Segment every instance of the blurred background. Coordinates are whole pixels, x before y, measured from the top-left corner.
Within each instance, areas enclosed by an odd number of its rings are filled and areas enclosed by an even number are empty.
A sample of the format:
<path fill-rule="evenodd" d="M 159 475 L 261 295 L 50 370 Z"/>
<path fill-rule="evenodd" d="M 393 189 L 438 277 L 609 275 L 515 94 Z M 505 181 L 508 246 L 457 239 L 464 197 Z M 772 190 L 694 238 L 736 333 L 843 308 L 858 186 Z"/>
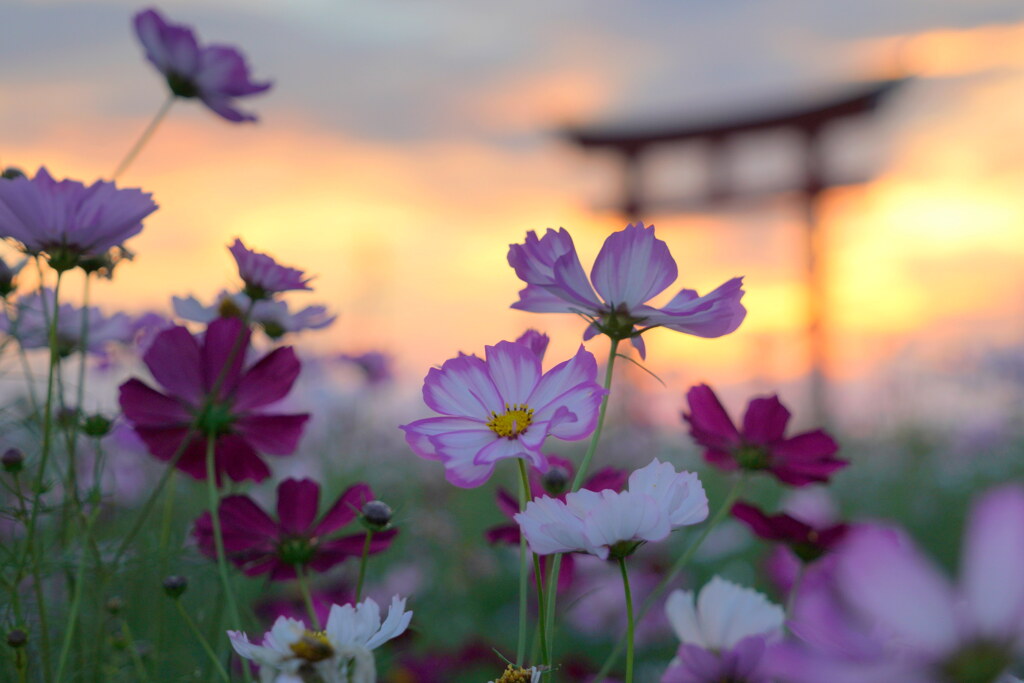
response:
<path fill-rule="evenodd" d="M 456 597 L 493 612 L 490 624 L 451 610 L 446 597 L 423 590 L 416 609 L 451 626 L 432 636 L 453 649 L 475 634 L 508 632 L 512 574 L 503 550 L 481 549 L 481 531 L 502 521 L 488 489 L 465 494 L 443 483 L 439 466 L 412 457 L 395 425 L 428 415 L 417 395 L 428 367 L 534 327 L 550 334 L 549 366 L 577 349 L 584 325 L 574 317 L 511 311 L 522 284 L 506 262 L 507 248 L 533 230 L 567 227 L 588 270 L 605 237 L 635 219 L 654 225 L 678 262 L 680 278 L 655 304 L 685 287 L 705 293 L 733 276 L 745 276 L 747 319 L 736 333 L 711 341 L 657 329 L 647 334 L 648 368 L 666 383 L 622 363 L 611 403 L 611 429 L 595 464 L 643 465 L 655 454 L 694 469 L 701 463 L 678 418 L 686 388 L 701 381 L 713 385 L 736 416 L 750 395 L 779 392 L 799 427 L 833 426 L 854 465 L 836 478 L 835 496 L 847 516 L 895 516 L 949 563 L 966 501 L 980 486 L 1022 474 L 1024 443 L 1024 8 L 1018 0 L 871 0 L 845 4 L 809 0 L 510 3 L 197 0 L 162 3 L 166 19 L 195 26 L 202 41 L 235 44 L 247 54 L 254 79 L 275 81 L 269 93 L 240 102 L 260 123 L 232 126 L 195 102 L 179 101 L 121 183 L 151 191 L 161 207 L 129 245 L 138 256 L 94 288 L 94 299 L 107 309 L 170 311 L 171 294 L 206 300 L 239 285 L 227 246 L 234 238 L 316 276 L 313 293 L 292 293 L 293 305 L 324 303 L 340 316 L 332 328 L 303 334 L 299 347 L 314 361 L 290 403 L 316 413 L 303 447 L 325 457 L 282 459 L 279 474 L 364 476 L 396 506 L 398 523 L 417 525 L 395 557 L 433 557 L 438 574 L 456 577 Z M 0 8 L 0 163 L 89 181 L 109 175 L 165 99 L 165 83 L 144 58 L 130 25 L 138 2 L 6 0 Z M 362 388 L 323 358 L 369 351 L 385 352 L 395 364 L 391 386 Z M 706 559 L 720 567 L 750 534 L 725 524 L 708 542 Z M 758 580 L 748 563 L 733 562 L 724 573 L 747 582 Z M 119 376 L 87 398 L 110 407 Z M 430 570 L 413 582 L 396 562 L 393 582 L 430 586 Z M 751 494 L 776 504 L 782 493 L 765 485 Z M 603 358 L 607 341 L 595 338 L 587 347 Z M 720 481 L 709 477 L 709 495 L 721 498 Z M 136 451 L 124 471 L 138 471 Z"/>

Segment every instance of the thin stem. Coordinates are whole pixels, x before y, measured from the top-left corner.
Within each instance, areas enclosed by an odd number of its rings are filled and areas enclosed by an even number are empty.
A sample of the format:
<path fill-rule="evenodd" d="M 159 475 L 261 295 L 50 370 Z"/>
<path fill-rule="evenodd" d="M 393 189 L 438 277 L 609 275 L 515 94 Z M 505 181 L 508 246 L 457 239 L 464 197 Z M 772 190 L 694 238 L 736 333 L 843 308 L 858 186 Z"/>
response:
<path fill-rule="evenodd" d="M 361 598 L 365 578 L 366 570 L 373 532 L 372 530 L 367 530 L 366 536 L 363 547 L 362 552 L 355 596 L 355 603 L 358 604 Z"/>
<path fill-rule="evenodd" d="M 86 563 L 82 557 L 77 568 L 73 590 L 71 608 L 67 619 L 68 625 L 65 634 L 60 653 L 57 671 L 56 680 L 61 681 L 72 641 L 74 637 L 75 628 L 78 622 L 78 616 L 83 591 L 84 573 Z M 97 510 L 87 522 L 87 530 L 91 528 L 98 512 Z"/>
<path fill-rule="evenodd" d="M 136 647 L 134 638 L 128 623 L 126 619 L 121 619 L 121 629 L 126 641 L 126 645 L 131 657 L 140 681 L 144 683 L 148 683 L 150 679 L 137 647 Z"/>
<path fill-rule="evenodd" d="M 545 616 L 545 597 L 540 560 L 539 556 L 534 553 L 533 558 L 535 581 L 538 600 L 538 630 L 542 661 L 547 665 L 550 665 L 547 647 L 546 628 L 544 616 Z"/>
<path fill-rule="evenodd" d="M 296 571 L 298 584 L 304 601 L 307 612 L 312 624 L 317 631 L 321 630 L 321 625 L 312 598 L 309 586 L 308 575 L 303 565 L 296 565 Z M 358 603 L 358 596 L 355 602 Z"/>
<path fill-rule="evenodd" d="M 216 480 L 215 451 L 215 436 L 211 434 L 207 438 L 206 459 L 208 503 L 214 535 L 218 568 L 223 589 L 227 600 L 232 622 L 232 626 L 236 629 L 241 629 L 241 621 L 235 598 L 228 573 L 227 563 L 219 514 L 219 495 Z"/>
<path fill-rule="evenodd" d="M 744 474 L 740 473 L 723 502 L 709 522 L 704 527 L 696 539 L 676 561 L 668 572 L 642 603 L 635 619 L 640 620 L 647 612 L 661 597 L 670 584 L 687 564 L 713 529 L 725 518 L 740 495 L 745 483 Z M 620 638 L 591 683 L 601 683 L 616 661 L 625 642 Z"/>
<path fill-rule="evenodd" d="M 187 612 L 179 599 L 174 600 L 180 614 L 190 630 L 199 642 L 210 660 L 220 676 L 225 682 L 230 683 L 230 678 L 207 640 L 198 628 Z"/>
<path fill-rule="evenodd" d="M 588 447 L 580 466 L 572 483 L 571 491 L 575 492 L 580 488 L 595 452 L 602 432 L 610 396 L 613 377 L 613 372 L 619 340 L 611 339 L 603 387 L 605 391 L 600 407 L 597 424 L 589 442 Z M 561 565 L 561 554 L 556 554 L 552 561 L 551 574 L 547 585 L 551 588 L 547 602 L 544 627 L 548 638 L 547 649 L 549 656 L 553 658 L 554 649 L 553 645 L 554 621 L 558 582 Z M 546 661 L 546 665 L 551 665 L 552 661 Z"/>
<path fill-rule="evenodd" d="M 161 107 L 132 147 L 119 164 L 111 177 L 112 181 L 117 179 L 129 166 L 134 160 L 152 136 L 161 122 L 169 111 L 176 98 L 172 93 L 161 106 Z"/>
<path fill-rule="evenodd" d="M 519 613 L 516 666 L 522 667 L 525 654 L 527 635 L 528 605 L 528 571 L 529 573 L 527 543 L 525 534 L 520 533 L 519 554 Z M 524 513 L 529 499 L 530 485 L 525 461 L 521 458 L 516 458 L 520 474 L 519 483 L 520 512 Z M 542 613 L 540 619 L 544 619 Z"/>
<path fill-rule="evenodd" d="M 632 683 L 633 679 L 634 647 L 634 637 L 635 627 L 633 609 L 633 604 L 626 565 L 624 557 L 620 557 L 619 562 L 624 588 L 627 617 L 627 648 L 626 671 L 626 683 Z"/>
<path fill-rule="evenodd" d="M 167 570 L 167 546 L 169 541 L 171 522 L 173 515 L 174 493 L 174 487 L 176 468 L 169 468 L 169 485 L 165 494 L 164 503 L 162 514 L 161 528 L 158 552 L 161 564 L 161 575 L 166 574 Z"/>

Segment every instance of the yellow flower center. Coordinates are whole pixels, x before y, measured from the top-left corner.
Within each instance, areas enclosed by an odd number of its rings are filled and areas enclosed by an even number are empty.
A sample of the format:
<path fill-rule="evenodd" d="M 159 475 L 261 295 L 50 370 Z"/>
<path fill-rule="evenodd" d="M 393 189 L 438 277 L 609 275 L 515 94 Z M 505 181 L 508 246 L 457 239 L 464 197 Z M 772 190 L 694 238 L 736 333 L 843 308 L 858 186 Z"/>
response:
<path fill-rule="evenodd" d="M 505 412 L 499 414 L 492 411 L 487 427 L 501 437 L 510 439 L 516 439 L 518 435 L 525 432 L 532 422 L 534 411 L 525 404 L 516 404 L 511 406 L 505 403 Z"/>
<path fill-rule="evenodd" d="M 324 631 L 312 631 L 306 630 L 297 642 L 291 643 L 290 648 L 297 657 L 309 662 L 318 662 L 329 658 L 334 655 L 334 648 L 328 639 Z"/>
<path fill-rule="evenodd" d="M 510 664 L 500 678 L 495 681 L 495 683 L 529 683 L 532 679 L 532 670 L 514 666 Z"/>

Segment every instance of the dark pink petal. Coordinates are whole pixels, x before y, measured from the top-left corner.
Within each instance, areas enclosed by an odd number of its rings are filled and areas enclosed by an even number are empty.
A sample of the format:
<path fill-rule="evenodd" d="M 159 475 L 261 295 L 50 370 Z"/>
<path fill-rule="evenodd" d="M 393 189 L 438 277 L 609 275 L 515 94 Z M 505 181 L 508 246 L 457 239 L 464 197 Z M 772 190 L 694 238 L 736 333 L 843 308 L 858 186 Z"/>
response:
<path fill-rule="evenodd" d="M 423 392 L 424 402 L 434 411 L 445 415 L 483 420 L 487 420 L 492 412 L 500 413 L 504 411 L 504 401 L 490 377 L 486 363 L 475 356 L 461 355 L 445 362 L 440 369 L 431 368 L 424 381 Z"/>
<path fill-rule="evenodd" d="M 221 473 L 225 474 L 234 481 L 252 480 L 259 483 L 270 475 L 269 469 L 246 439 L 236 434 L 227 434 L 217 439 L 216 448 L 216 465 L 219 480 Z"/>
<path fill-rule="evenodd" d="M 520 508 L 519 503 L 513 495 L 503 488 L 498 487 L 495 496 L 498 507 L 502 514 L 511 519 L 516 514 L 520 512 Z"/>
<path fill-rule="evenodd" d="M 134 430 L 143 441 L 152 455 L 161 460 L 168 461 L 173 458 L 182 442 L 189 433 L 189 428 L 185 426 L 157 426 L 135 425 Z M 191 440 L 190 447 L 203 446 L 194 434 Z"/>
<path fill-rule="evenodd" d="M 838 451 L 838 445 L 830 435 L 820 429 L 810 432 L 806 432 L 784 440 L 780 443 L 774 444 L 772 448 L 772 455 L 777 459 L 809 461 L 828 458 Z"/>
<path fill-rule="evenodd" d="M 250 331 L 239 318 L 218 318 L 209 324 L 205 333 L 201 355 L 204 386 L 208 394 L 219 380 L 220 386 L 218 397 L 222 399 L 233 393 L 238 382 L 249 344 Z"/>
<path fill-rule="evenodd" d="M 186 426 L 192 422 L 192 415 L 176 400 L 158 392 L 136 379 L 131 379 L 121 385 L 119 393 L 119 403 L 126 418 L 135 425 L 166 427 Z"/>
<path fill-rule="evenodd" d="M 683 413 L 683 419 L 690 424 L 691 435 L 697 443 L 711 449 L 722 451 L 728 451 L 740 442 L 740 436 L 728 415 L 711 388 L 704 383 L 690 388 L 686 395 L 690 413 Z"/>
<path fill-rule="evenodd" d="M 485 537 L 488 542 L 492 544 L 499 544 L 519 545 L 521 536 L 519 526 L 515 524 L 507 524 L 493 527 L 485 531 Z"/>
<path fill-rule="evenodd" d="M 301 365 L 292 347 L 280 347 L 265 356 L 245 372 L 239 381 L 233 395 L 233 410 L 241 414 L 270 404 L 285 397 L 291 389 L 301 370 Z"/>
<path fill-rule="evenodd" d="M 731 515 L 743 522 L 759 537 L 769 540 L 792 542 L 807 542 L 809 534 L 814 530 L 809 526 L 785 514 L 769 516 L 754 506 L 743 503 L 736 503 L 731 510 Z"/>
<path fill-rule="evenodd" d="M 247 496 L 241 495 L 231 495 L 223 498 L 220 503 L 219 510 L 222 531 L 226 550 L 233 552 L 260 547 L 272 549 L 280 535 L 278 526 L 263 509 Z"/>
<path fill-rule="evenodd" d="M 374 499 L 374 495 L 370 486 L 364 483 L 359 483 L 348 488 L 322 517 L 313 532 L 315 536 L 322 537 L 330 534 L 352 521 L 358 516 L 366 503 Z"/>
<path fill-rule="evenodd" d="M 784 483 L 795 486 L 803 486 L 814 483 L 823 483 L 828 481 L 831 474 L 847 465 L 846 461 L 835 459 L 823 459 L 815 461 L 801 461 L 797 460 L 783 461 L 773 464 L 768 468 L 778 479 Z"/>
<path fill-rule="evenodd" d="M 234 427 L 252 446 L 262 452 L 274 455 L 289 455 L 295 452 L 302 435 L 304 426 L 310 416 L 306 414 L 294 415 L 273 415 L 251 414 L 241 418 L 235 422 Z"/>
<path fill-rule="evenodd" d="M 704 458 L 708 463 L 725 471 L 733 471 L 738 470 L 739 466 L 735 459 L 730 453 L 715 449 L 707 449 L 704 453 Z"/>
<path fill-rule="evenodd" d="M 605 241 L 595 261 L 591 274 L 594 287 L 610 307 L 624 305 L 629 309 L 644 303 L 668 287 L 677 277 L 677 266 L 664 242 L 656 238 L 654 228 L 638 223 L 629 225 L 624 229 L 609 236 Z"/>
<path fill-rule="evenodd" d="M 790 417 L 790 413 L 780 401 L 777 395 L 768 397 L 751 399 L 744 417 L 743 430 L 743 436 L 749 443 L 766 445 L 776 441 L 782 439 L 785 429 Z"/>
<path fill-rule="evenodd" d="M 342 537 L 321 544 L 320 549 L 326 552 L 344 553 L 353 556 L 361 556 L 366 542 L 366 532 Z M 369 548 L 369 554 L 376 554 L 387 549 L 397 534 L 399 529 L 391 529 L 386 531 L 373 533 Z"/>
<path fill-rule="evenodd" d="M 308 479 L 299 480 L 290 478 L 283 481 L 278 487 L 277 512 L 282 530 L 287 534 L 302 535 L 310 528 L 317 514 L 319 502 L 319 485 L 312 480 Z"/>
<path fill-rule="evenodd" d="M 628 479 L 629 473 L 626 471 L 611 467 L 605 467 L 595 473 L 584 482 L 581 488 L 599 492 L 608 489 L 621 492 Z"/>
<path fill-rule="evenodd" d="M 199 346 L 191 333 L 185 327 L 177 326 L 162 331 L 154 338 L 143 359 L 155 379 L 171 394 L 197 406 L 201 403 L 206 393 L 202 378 Z"/>

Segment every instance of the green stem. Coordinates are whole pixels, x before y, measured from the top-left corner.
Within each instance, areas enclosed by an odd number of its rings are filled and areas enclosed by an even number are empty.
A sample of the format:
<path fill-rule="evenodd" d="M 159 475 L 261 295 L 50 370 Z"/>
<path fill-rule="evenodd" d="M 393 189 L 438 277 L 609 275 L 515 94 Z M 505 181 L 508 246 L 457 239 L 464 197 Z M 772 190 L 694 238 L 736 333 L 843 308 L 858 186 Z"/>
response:
<path fill-rule="evenodd" d="M 321 625 L 312 598 L 309 586 L 308 576 L 303 565 L 296 565 L 297 580 L 310 621 L 316 631 L 321 630 Z M 358 596 L 355 602 L 358 603 Z"/>
<path fill-rule="evenodd" d="M 140 680 L 143 683 L 148 683 L 150 679 L 144 663 L 136 646 L 135 641 L 127 620 L 121 619 L 121 629 L 126 641 L 126 645 Z"/>
<path fill-rule="evenodd" d="M 75 576 L 70 613 L 67 620 L 68 624 L 64 637 L 59 657 L 56 680 L 61 681 L 72 641 L 74 637 L 75 628 L 77 624 L 83 590 L 85 563 L 84 556 L 80 560 Z M 88 520 L 87 525 L 90 530 L 98 512 L 94 512 L 92 519 Z M 85 549 L 83 544 L 83 554 Z"/>
<path fill-rule="evenodd" d="M 600 407 L 597 425 L 592 435 L 583 459 L 572 484 L 571 491 L 577 491 L 581 486 L 584 480 L 591 461 L 596 451 L 603 428 L 610 396 L 613 377 L 613 372 L 619 340 L 611 339 L 603 387 L 605 391 Z M 549 657 L 553 657 L 554 647 L 553 648 L 554 621 L 558 582 L 561 564 L 561 554 L 556 554 L 552 561 L 551 574 L 547 584 L 550 589 L 546 607 L 545 622 L 544 627 L 548 640 L 546 649 Z M 554 662 L 546 661 L 547 666 L 551 666 Z"/>
<path fill-rule="evenodd" d="M 167 553 L 167 548 L 169 541 L 171 523 L 173 516 L 174 492 L 174 487 L 176 468 L 169 468 L 169 485 L 166 490 L 162 515 L 161 528 L 158 552 L 161 564 L 161 575 L 165 575 L 167 571 L 168 560 Z"/>
<path fill-rule="evenodd" d="M 633 610 L 633 605 L 629 581 L 624 557 L 619 557 L 619 563 L 624 587 L 627 616 L 627 648 L 626 671 L 626 683 L 632 683 L 633 679 L 634 649 L 634 640 L 635 626 Z"/>
<path fill-rule="evenodd" d="M 199 642 L 216 670 L 220 676 L 226 683 L 230 683 L 230 678 L 207 640 L 202 634 L 187 612 L 179 599 L 174 600 L 180 614 L 190 630 Z"/>
<path fill-rule="evenodd" d="M 367 530 L 365 541 L 363 546 L 357 583 L 355 597 L 355 603 L 358 604 L 361 598 L 365 578 L 366 570 L 373 532 L 372 530 Z"/>
<path fill-rule="evenodd" d="M 222 585 L 228 605 L 233 627 L 236 630 L 241 630 L 241 621 L 229 576 L 220 520 L 219 515 L 219 494 L 216 479 L 215 452 L 215 445 L 216 437 L 212 434 L 207 437 L 206 460 L 208 503 L 214 535 L 218 569 Z"/>
<path fill-rule="evenodd" d="M 527 542 L 525 534 L 520 533 L 519 556 L 519 613 L 516 666 L 522 667 L 525 654 L 527 635 L 528 603 L 528 571 L 529 573 Z M 524 512 L 529 501 L 530 487 L 529 479 L 525 461 L 521 458 L 516 458 L 520 472 L 519 489 L 520 512 Z"/>
<path fill-rule="evenodd" d="M 546 603 L 542 575 L 542 571 L 539 556 L 534 553 L 533 558 L 535 581 L 538 600 L 538 634 L 541 650 L 541 661 L 548 665 L 550 664 L 547 648 L 547 642 L 544 616 Z"/>
<path fill-rule="evenodd" d="M 723 502 L 709 522 L 694 541 L 676 561 L 667 573 L 642 603 L 635 619 L 640 620 L 654 604 L 658 601 L 671 583 L 685 567 L 707 537 L 711 532 L 728 514 L 735 502 L 741 494 L 745 481 L 744 476 L 741 472 Z M 601 683 L 616 661 L 622 650 L 624 641 L 620 638 L 591 683 Z"/>
<path fill-rule="evenodd" d="M 119 164 L 111 177 L 112 181 L 116 180 L 129 166 L 134 160 L 152 136 L 161 122 L 168 112 L 176 97 L 172 93 L 158 111 L 154 117 L 129 151 Z"/>

